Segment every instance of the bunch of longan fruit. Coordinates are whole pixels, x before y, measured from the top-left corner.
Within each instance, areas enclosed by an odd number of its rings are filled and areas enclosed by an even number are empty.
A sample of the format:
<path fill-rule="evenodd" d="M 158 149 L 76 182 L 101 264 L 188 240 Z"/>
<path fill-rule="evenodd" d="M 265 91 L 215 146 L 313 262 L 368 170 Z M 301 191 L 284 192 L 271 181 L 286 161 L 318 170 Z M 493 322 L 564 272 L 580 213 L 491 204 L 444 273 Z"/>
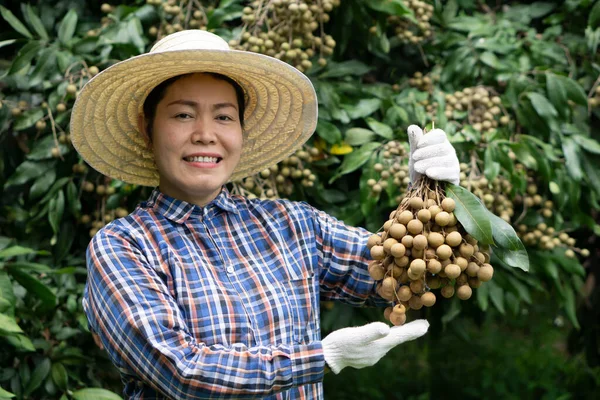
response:
<path fill-rule="evenodd" d="M 233 39 L 229 43 L 232 48 L 265 54 L 289 63 L 302 72 L 312 68 L 312 57 L 319 56 L 317 63 L 321 66 L 325 66 L 327 62 L 325 57 L 331 55 L 336 44 L 334 39 L 329 35 L 324 34 L 323 25 L 329 21 L 329 13 L 340 4 L 340 0 L 272 0 L 268 2 L 254 1 L 244 8 L 242 18 L 244 25 L 243 32 L 238 40 Z"/>
<path fill-rule="evenodd" d="M 416 23 L 411 21 L 408 19 L 401 16 L 388 16 L 387 21 L 390 25 L 394 26 L 395 33 L 400 40 L 405 43 L 417 44 L 433 36 L 433 32 L 429 21 L 433 16 L 434 6 L 424 1 L 416 0 L 405 0 L 404 2 L 406 6 L 412 10 Z"/>
<path fill-rule="evenodd" d="M 369 274 L 377 283 L 377 292 L 381 297 L 395 304 L 385 310 L 384 315 L 393 325 L 402 325 L 406 320 L 406 311 L 410 309 L 419 309 L 433 306 L 438 298 L 433 291 L 439 289 L 441 297 L 450 298 L 455 295 L 462 300 L 468 300 L 472 295 L 472 289 L 492 279 L 494 269 L 489 263 L 489 249 L 479 246 L 477 240 L 466 232 L 454 214 L 456 203 L 452 198 L 445 196 L 441 183 L 422 177 L 401 201 L 397 209 L 391 212 L 389 219 L 383 226 L 383 232 L 372 235 L 367 242 L 372 259 L 369 265 Z"/>
<path fill-rule="evenodd" d="M 448 119 L 460 120 L 453 111 L 467 112 L 465 118 L 475 131 L 491 133 L 500 126 L 504 126 L 508 125 L 510 121 L 510 117 L 503 112 L 501 98 L 495 94 L 491 89 L 481 86 L 476 87 L 469 87 L 445 96 L 446 103 L 445 108 L 445 114 Z"/>

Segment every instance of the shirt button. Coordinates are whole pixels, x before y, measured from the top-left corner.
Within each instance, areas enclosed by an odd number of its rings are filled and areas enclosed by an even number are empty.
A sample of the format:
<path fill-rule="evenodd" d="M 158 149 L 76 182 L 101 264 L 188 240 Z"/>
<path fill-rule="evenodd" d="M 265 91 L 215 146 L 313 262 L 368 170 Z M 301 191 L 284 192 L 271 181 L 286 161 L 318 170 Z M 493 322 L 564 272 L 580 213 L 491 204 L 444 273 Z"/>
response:
<path fill-rule="evenodd" d="M 234 272 L 234 268 L 232 266 L 228 266 L 230 267 L 227 267 L 226 271 L 231 274 Z"/>

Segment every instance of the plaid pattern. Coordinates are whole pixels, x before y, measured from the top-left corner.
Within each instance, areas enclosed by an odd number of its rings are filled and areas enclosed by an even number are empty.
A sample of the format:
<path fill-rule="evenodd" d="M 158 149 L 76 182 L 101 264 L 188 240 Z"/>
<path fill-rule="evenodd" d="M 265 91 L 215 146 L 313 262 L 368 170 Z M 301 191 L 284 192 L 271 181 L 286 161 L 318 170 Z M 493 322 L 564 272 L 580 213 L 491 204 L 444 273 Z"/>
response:
<path fill-rule="evenodd" d="M 370 233 L 362 228 L 350 227 L 305 203 L 286 201 L 249 200 L 240 196 L 233 196 L 224 188 L 215 200 L 203 208 L 167 196 L 154 189 L 149 199 L 127 217 L 116 220 L 99 231 L 92 239 L 87 252 L 88 278 L 84 294 L 83 305 L 92 332 L 97 335 L 122 375 L 125 396 L 134 399 L 203 399 L 212 398 L 323 399 L 324 364 L 319 323 L 319 300 L 339 300 L 360 307 L 374 295 L 374 283 L 367 272 L 368 254 L 366 243 Z"/>

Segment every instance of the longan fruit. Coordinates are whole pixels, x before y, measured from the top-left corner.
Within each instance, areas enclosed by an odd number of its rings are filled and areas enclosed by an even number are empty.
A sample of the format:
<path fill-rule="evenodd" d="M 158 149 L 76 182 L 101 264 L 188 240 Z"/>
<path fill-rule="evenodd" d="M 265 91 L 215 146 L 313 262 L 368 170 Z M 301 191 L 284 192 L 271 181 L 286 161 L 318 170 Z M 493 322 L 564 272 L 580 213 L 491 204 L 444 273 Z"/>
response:
<path fill-rule="evenodd" d="M 446 298 L 450 298 L 454 295 L 455 291 L 454 287 L 449 285 L 442 287 L 441 291 L 441 295 Z"/>
<path fill-rule="evenodd" d="M 381 236 L 377 234 L 374 234 L 370 236 L 367 243 L 367 246 L 370 250 L 373 246 L 377 245 L 380 245 L 381 243 Z"/>
<path fill-rule="evenodd" d="M 441 260 L 445 260 L 449 259 L 452 255 L 452 251 L 451 247 L 445 244 L 443 244 L 436 249 L 436 253 L 439 259 Z"/>
<path fill-rule="evenodd" d="M 455 231 L 446 235 L 445 241 L 449 246 L 454 247 L 459 246 L 462 242 L 462 236 L 459 232 Z"/>
<path fill-rule="evenodd" d="M 389 301 L 393 301 L 394 299 L 394 293 L 395 292 L 384 289 L 383 285 L 381 284 L 380 283 L 377 287 L 376 292 L 378 295 L 385 299 Z"/>
<path fill-rule="evenodd" d="M 468 244 L 473 245 L 473 246 L 477 244 L 477 240 L 472 236 L 470 234 L 466 234 L 464 238 Z"/>
<path fill-rule="evenodd" d="M 465 271 L 466 274 L 471 277 L 477 277 L 478 272 L 480 268 L 478 264 L 474 262 L 469 262 L 466 270 Z"/>
<path fill-rule="evenodd" d="M 429 212 L 430 210 L 431 218 L 434 219 L 442 210 L 438 205 L 433 205 L 428 208 Z"/>
<path fill-rule="evenodd" d="M 380 261 L 372 261 L 369 265 L 368 270 L 369 274 L 374 280 L 378 281 L 383 279 L 385 275 L 385 271 L 384 269 L 379 262 Z"/>
<path fill-rule="evenodd" d="M 398 267 L 398 268 L 402 269 L 402 273 L 398 279 L 397 277 L 398 282 L 402 284 L 406 284 L 410 282 L 410 278 L 408 276 L 407 269 Z"/>
<path fill-rule="evenodd" d="M 386 307 L 384 311 L 384 318 L 388 320 L 390 320 L 390 316 L 393 310 L 393 307 Z"/>
<path fill-rule="evenodd" d="M 390 253 L 390 250 L 392 246 L 398 243 L 398 242 L 396 239 L 392 238 L 388 238 L 383 242 L 383 246 L 384 250 L 386 253 Z"/>
<path fill-rule="evenodd" d="M 414 274 L 418 275 L 418 276 L 424 273 L 426 268 L 426 264 L 424 260 L 420 259 L 414 259 L 410 264 L 410 269 L 412 270 Z"/>
<path fill-rule="evenodd" d="M 434 293 L 430 292 L 427 292 L 421 295 L 421 301 L 424 306 L 429 307 L 433 306 L 434 305 L 436 301 L 436 297 Z"/>
<path fill-rule="evenodd" d="M 457 297 L 461 300 L 468 300 L 472 295 L 472 290 L 470 286 L 468 285 L 461 285 L 456 291 Z"/>
<path fill-rule="evenodd" d="M 417 249 L 413 247 L 410 251 L 412 253 L 410 254 L 413 259 L 422 259 L 424 256 L 424 250 L 422 249 Z"/>
<path fill-rule="evenodd" d="M 424 203 L 422 199 L 418 197 L 414 197 L 409 200 L 409 204 L 411 208 L 416 210 L 419 209 L 423 208 L 423 205 Z"/>
<path fill-rule="evenodd" d="M 398 266 L 400 267 L 404 267 L 408 265 L 410 261 L 409 257 L 405 255 L 406 256 L 399 257 L 394 259 L 394 263 Z"/>
<path fill-rule="evenodd" d="M 401 243 L 408 249 L 412 248 L 413 244 L 413 236 L 409 235 L 406 235 L 402 238 Z"/>
<path fill-rule="evenodd" d="M 440 211 L 435 217 L 435 221 L 437 225 L 444 227 L 448 225 L 451 219 L 451 218 L 449 213 L 445 211 Z"/>
<path fill-rule="evenodd" d="M 444 269 L 444 271 L 448 278 L 455 279 L 459 277 L 461 273 L 460 267 L 458 265 L 454 264 L 448 264 Z"/>
<path fill-rule="evenodd" d="M 410 287 L 406 285 L 404 285 L 400 287 L 396 293 L 398 299 L 404 302 L 409 301 L 409 300 L 412 296 L 412 292 Z"/>
<path fill-rule="evenodd" d="M 406 234 L 407 230 L 406 231 L 406 226 L 400 223 L 394 223 L 389 229 L 389 235 L 397 240 L 401 240 Z"/>
<path fill-rule="evenodd" d="M 409 305 L 411 309 L 418 310 L 422 308 L 423 304 L 421 298 L 418 296 L 412 296 L 409 300 Z"/>
<path fill-rule="evenodd" d="M 461 273 L 459 277 L 457 278 L 456 279 L 455 283 L 460 286 L 465 285 L 468 283 L 468 277 L 465 273 Z"/>
<path fill-rule="evenodd" d="M 474 256 L 480 263 L 485 263 L 485 256 L 480 252 L 476 252 L 475 251 Z"/>
<path fill-rule="evenodd" d="M 480 287 L 482 283 L 479 279 L 475 277 L 472 277 L 468 279 L 468 283 L 471 288 L 478 288 Z"/>
<path fill-rule="evenodd" d="M 389 219 L 391 220 L 386 221 L 383 226 L 384 231 L 389 231 L 390 227 L 394 224 L 394 220 Z"/>
<path fill-rule="evenodd" d="M 436 248 L 443 244 L 444 244 L 444 237 L 441 233 L 437 232 L 430 232 L 427 238 L 428 240 L 428 245 L 433 248 Z"/>
<path fill-rule="evenodd" d="M 494 271 L 492 266 L 489 264 L 483 264 L 485 265 L 481 266 L 477 274 L 477 278 L 481 281 L 486 282 L 492 279 Z"/>
<path fill-rule="evenodd" d="M 398 326 L 403 325 L 406 321 L 407 317 L 405 313 L 403 314 L 392 312 L 390 316 L 390 321 L 394 326 Z"/>
<path fill-rule="evenodd" d="M 405 210 L 406 211 L 402 211 L 398 217 L 397 215 L 397 219 L 401 224 L 406 225 L 413 219 L 413 214 L 411 211 Z"/>
<path fill-rule="evenodd" d="M 425 288 L 424 281 L 421 279 L 417 278 L 417 280 L 413 280 L 410 284 L 409 286 L 411 290 L 414 294 L 417 294 L 422 293 Z"/>
<path fill-rule="evenodd" d="M 462 243 L 460 246 L 459 251 L 460 255 L 465 258 L 468 259 L 474 254 L 474 247 L 471 245 L 467 243 Z"/>
<path fill-rule="evenodd" d="M 406 312 L 406 307 L 402 304 L 397 304 L 393 307 L 392 312 L 400 314 L 405 314 Z"/>
<path fill-rule="evenodd" d="M 446 197 L 442 202 L 441 205 L 443 210 L 450 213 L 450 212 L 454 211 L 455 207 L 455 201 L 451 198 Z"/>
<path fill-rule="evenodd" d="M 432 259 L 436 258 L 436 253 L 435 249 L 431 248 L 427 248 L 425 252 L 425 258 L 428 259 Z"/>
<path fill-rule="evenodd" d="M 421 222 L 426 223 L 430 221 L 431 219 L 431 212 L 427 209 L 422 209 L 418 211 L 417 216 L 417 217 Z"/>
<path fill-rule="evenodd" d="M 423 222 L 417 219 L 412 219 L 414 220 L 409 221 L 407 225 L 408 230 L 412 235 L 416 235 L 422 232 L 423 230 Z"/>
<path fill-rule="evenodd" d="M 432 289 L 437 289 L 441 287 L 441 279 L 437 276 L 433 276 L 428 278 L 427 277 L 427 282 L 428 286 Z"/>
<path fill-rule="evenodd" d="M 428 240 L 426 236 L 422 234 L 419 234 L 413 238 L 413 248 L 420 250 L 424 250 L 427 246 L 428 244 Z"/>
<path fill-rule="evenodd" d="M 404 273 L 405 269 L 397 266 L 398 265 L 393 264 L 391 267 L 392 275 L 394 278 L 398 280 L 402 275 Z"/>
<path fill-rule="evenodd" d="M 468 266 L 468 260 L 462 257 L 456 257 L 455 261 L 453 262 L 456 264 L 461 268 L 461 271 L 465 271 Z"/>
<path fill-rule="evenodd" d="M 371 258 L 375 260 L 382 260 L 385 256 L 384 247 L 381 245 L 374 245 L 370 250 Z"/>
<path fill-rule="evenodd" d="M 406 250 L 405 246 L 401 243 L 397 243 L 390 247 L 390 254 L 394 257 L 396 258 L 404 256 L 406 252 Z"/>
<path fill-rule="evenodd" d="M 432 259 L 427 262 L 427 271 L 433 274 L 439 274 L 442 269 L 442 265 L 438 260 Z"/>
<path fill-rule="evenodd" d="M 454 213 L 452 212 L 449 213 L 450 218 L 449 222 L 447 226 L 449 228 L 455 228 L 458 222 L 458 221 Z"/>

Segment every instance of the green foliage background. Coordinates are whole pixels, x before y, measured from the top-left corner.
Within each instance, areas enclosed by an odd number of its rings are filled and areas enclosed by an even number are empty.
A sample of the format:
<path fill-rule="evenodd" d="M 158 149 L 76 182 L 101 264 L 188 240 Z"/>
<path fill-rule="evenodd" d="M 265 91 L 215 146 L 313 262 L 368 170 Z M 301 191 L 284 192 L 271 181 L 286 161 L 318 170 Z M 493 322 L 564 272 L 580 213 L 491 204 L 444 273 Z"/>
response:
<path fill-rule="evenodd" d="M 319 126 L 304 153 L 266 174 L 232 185 L 232 190 L 249 195 L 305 200 L 349 223 L 378 231 L 407 185 L 403 178 L 383 177 L 378 165 L 406 167 L 406 127 L 413 123 L 444 128 L 464 163 L 461 184 L 482 198 L 488 193 L 487 206 L 518 229 L 529 252 L 529 273 L 492 258 L 496 271 L 492 281 L 478 289 L 470 300 L 442 299 L 433 308 L 411 311 L 411 317 L 425 317 L 433 324 L 426 338 L 397 348 L 375 367 L 325 377 L 326 397 L 335 399 L 518 398 L 569 399 L 592 398 L 600 382 L 600 304 L 598 287 L 600 168 L 600 56 L 600 3 L 589 0 L 534 2 L 455 0 L 422 2 L 432 6 L 430 14 L 418 11 L 425 7 L 416 0 L 344 0 L 319 20 L 315 32 L 326 46 L 313 41 L 302 68 L 315 85 L 319 99 Z M 149 194 L 149 189 L 109 179 L 86 167 L 69 142 L 68 121 L 77 92 L 97 71 L 148 50 L 159 34 L 187 27 L 205 27 L 238 45 L 245 32 L 260 32 L 252 13 L 273 3 L 317 5 L 321 11 L 327 1 L 130 1 L 118 6 L 102 6 L 100 2 L 76 0 L 40 1 L 27 4 L 8 0 L 2 7 L 0 128 L 0 399 L 111 399 L 120 397 L 100 388 L 120 393 L 118 375 L 90 336 L 80 303 L 86 276 L 84 252 L 91 235 L 107 222 L 126 213 Z M 383 319 L 381 310 L 354 309 L 335 304 L 323 304 L 322 334 L 340 327 Z M 478 88 L 500 101 L 490 129 L 475 121 L 471 104 L 450 108 L 455 98 Z M 303 172 L 298 176 L 282 174 L 285 167 L 294 164 Z M 399 143 L 397 156 L 388 154 L 390 142 Z M 407 30 L 426 39 L 406 40 Z M 370 179 L 386 183 L 376 192 Z M 299 52 L 308 48 L 306 36 Z"/>

